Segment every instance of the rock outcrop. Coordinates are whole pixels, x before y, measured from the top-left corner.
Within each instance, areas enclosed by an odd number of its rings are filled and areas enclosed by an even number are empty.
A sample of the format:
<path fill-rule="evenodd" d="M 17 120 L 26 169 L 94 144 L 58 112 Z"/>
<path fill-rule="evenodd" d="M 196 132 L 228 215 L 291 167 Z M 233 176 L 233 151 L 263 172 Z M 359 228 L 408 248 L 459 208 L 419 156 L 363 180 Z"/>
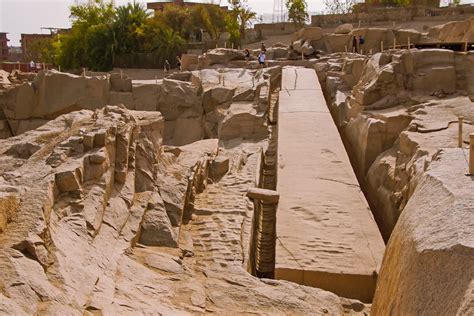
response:
<path fill-rule="evenodd" d="M 349 34 L 354 28 L 352 24 L 346 23 L 348 24 L 343 24 L 338 26 L 335 30 L 334 33 L 337 34 Z"/>
<path fill-rule="evenodd" d="M 98 109 L 107 104 L 123 104 L 127 108 L 132 110 L 161 112 L 165 120 L 164 143 L 170 145 L 186 145 L 205 138 L 218 138 L 220 131 L 224 131 L 223 137 L 261 138 L 262 132 L 266 133 L 265 115 L 268 108 L 269 89 L 279 77 L 279 68 L 270 68 L 264 71 L 237 69 L 206 70 L 180 73 L 176 78 L 166 78 L 156 83 L 139 82 L 134 84 L 131 79 L 115 74 L 108 77 L 83 77 L 51 71 L 41 73 L 31 82 L 25 82 L 5 90 L 0 98 L 0 135 L 4 138 L 19 134 L 42 125 L 61 114 L 81 109 Z M 248 127 L 240 126 L 240 122 Z"/>
<path fill-rule="evenodd" d="M 322 29 L 318 28 L 304 28 L 293 34 L 292 41 L 293 45 L 296 45 L 298 52 L 300 46 L 307 42 L 316 50 L 321 50 L 330 53 L 352 51 L 353 37 L 363 36 L 365 39 L 365 43 L 359 46 L 359 51 L 375 53 L 393 48 L 393 45 L 408 47 L 408 43 L 412 44 L 423 44 L 462 43 L 474 41 L 474 17 L 463 21 L 455 21 L 433 27 L 429 29 L 427 33 L 422 33 L 412 29 L 378 28 L 355 28 L 350 24 L 345 24 L 339 25 L 333 33 L 323 33 Z"/>
<path fill-rule="evenodd" d="M 474 310 L 474 296 L 473 291 L 474 269 L 472 262 L 474 255 L 474 233 L 472 229 L 474 222 L 473 210 L 474 202 L 471 193 L 474 188 L 472 177 L 465 175 L 466 163 L 464 149 L 446 149 L 436 153 L 430 168 L 423 177 L 400 217 L 390 239 L 383 262 L 372 310 L 372 315 L 386 315 L 394 312 L 406 315 L 424 314 L 437 315 L 470 315 Z"/>
<path fill-rule="evenodd" d="M 318 74 L 328 70 L 328 76 L 320 75 L 325 84 L 326 94 L 334 117 L 345 138 L 360 181 L 366 184 L 366 192 L 370 192 L 369 200 L 374 208 L 377 220 L 387 240 L 399 215 L 413 192 L 419 177 L 426 169 L 431 158 L 422 164 L 420 159 L 427 154 L 430 158 L 434 153 L 432 149 L 442 145 L 453 147 L 457 146 L 455 124 L 459 115 L 465 115 L 466 119 L 473 114 L 467 110 L 471 101 L 463 95 L 469 93 L 470 85 L 466 83 L 469 71 L 459 65 L 466 65 L 472 54 L 455 53 L 449 50 L 429 49 L 376 54 L 365 62 L 359 62 L 356 56 L 346 60 L 333 58 L 317 67 Z M 436 137 L 431 137 L 431 133 L 442 136 L 443 141 L 436 144 Z M 469 124 L 464 130 L 466 136 L 471 129 Z M 415 136 L 421 133 L 430 137 L 421 138 Z M 456 90 L 462 95 L 455 95 Z"/>
<path fill-rule="evenodd" d="M 468 96 L 473 86 L 466 81 L 473 69 L 471 52 L 463 53 L 437 49 L 417 50 L 378 53 L 367 59 L 361 74 L 358 67 L 348 67 L 358 55 L 345 58 L 338 54 L 328 56 L 316 66 L 330 109 L 343 137 L 360 182 L 371 206 L 380 229 L 388 244 L 374 301 L 373 314 L 382 315 L 393 313 L 410 314 L 428 313 L 433 314 L 469 314 L 473 299 L 472 290 L 473 271 L 468 266 L 473 259 L 472 245 L 467 241 L 473 238 L 467 228 L 473 216 L 466 215 L 471 207 L 469 199 L 462 194 L 470 185 L 465 177 L 467 162 L 462 149 L 455 149 L 458 145 L 458 117 L 464 116 L 463 140 L 465 144 L 474 129 L 471 123 L 474 119 L 471 100 Z M 353 78 L 360 78 L 354 86 Z M 455 224 L 462 217 L 464 223 Z"/>
<path fill-rule="evenodd" d="M 96 111 L 84 110 L 62 115 L 37 129 L 0 141 L 0 313 L 20 315 L 35 314 L 87 315 L 102 314 L 137 314 L 243 313 L 252 312 L 284 314 L 297 313 L 362 314 L 368 309 L 360 302 L 337 297 L 331 293 L 282 281 L 260 280 L 247 273 L 245 265 L 248 260 L 248 245 L 253 209 L 245 195 L 249 188 L 255 186 L 255 174 L 263 143 L 234 143 L 231 149 L 219 148 L 217 140 L 205 140 L 179 147 L 161 145 L 166 123 L 159 112 L 129 111 L 125 107 L 107 106 Z"/>
<path fill-rule="evenodd" d="M 443 25 L 433 27 L 429 30 L 428 37 L 436 39 L 442 42 L 461 42 L 461 43 L 474 41 L 474 18 L 471 18 L 464 21 L 455 21 L 447 23 Z"/>
<path fill-rule="evenodd" d="M 244 60 L 245 56 L 243 52 L 238 50 L 233 49 L 221 48 L 217 48 L 210 51 L 205 54 L 205 66 L 217 65 L 215 64 L 225 66 L 231 61 L 240 60 Z"/>

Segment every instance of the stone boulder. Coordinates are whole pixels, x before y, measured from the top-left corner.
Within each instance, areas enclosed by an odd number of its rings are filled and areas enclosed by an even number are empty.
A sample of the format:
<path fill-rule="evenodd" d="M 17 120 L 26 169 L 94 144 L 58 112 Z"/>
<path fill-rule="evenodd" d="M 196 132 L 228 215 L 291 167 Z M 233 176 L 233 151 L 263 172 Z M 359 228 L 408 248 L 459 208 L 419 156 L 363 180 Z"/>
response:
<path fill-rule="evenodd" d="M 157 109 L 162 113 L 166 120 L 175 120 L 179 117 L 197 117 L 202 115 L 202 95 L 199 87 L 189 82 L 179 81 L 177 80 L 163 79 L 163 83 L 161 86 L 161 92 Z"/>
<path fill-rule="evenodd" d="M 452 50 L 436 49 L 428 49 L 424 50 L 417 50 L 410 53 L 406 52 L 402 55 L 402 59 L 404 62 L 406 73 L 411 74 L 412 77 L 410 83 L 412 84 L 411 89 L 418 92 L 422 92 L 429 94 L 440 91 L 444 93 L 454 93 L 456 89 L 456 76 L 454 54 Z"/>
<path fill-rule="evenodd" d="M 14 97 L 15 93 L 18 97 L 12 102 L 7 101 L 7 108 L 10 110 L 13 106 L 14 118 L 54 118 L 60 114 L 83 108 L 88 109 L 96 109 L 105 106 L 109 99 L 109 86 L 108 81 L 101 77 L 84 77 L 53 71 L 43 71 L 39 73 L 31 84 L 26 83 L 7 92 L 14 95 L 8 97 Z"/>
<path fill-rule="evenodd" d="M 293 47 L 293 49 L 296 53 L 301 54 L 303 45 L 304 45 L 304 41 L 300 40 L 295 40 L 297 41 L 294 41 L 292 45 Z"/>
<path fill-rule="evenodd" d="M 365 39 L 365 43 L 359 47 L 365 52 L 373 51 L 371 52 L 375 53 L 381 51 L 381 42 L 383 42 L 384 50 L 388 49 L 393 46 L 393 42 L 395 37 L 393 30 L 389 29 L 381 28 L 361 28 L 359 29 L 354 29 L 350 34 L 349 45 L 349 49 L 353 48 L 352 47 L 352 36 L 363 36 Z"/>
<path fill-rule="evenodd" d="M 221 65 L 225 65 L 232 61 L 239 60 L 245 60 L 245 56 L 243 52 L 239 50 L 234 49 L 220 48 L 216 48 L 206 53 L 206 64 L 210 66 L 216 64 Z"/>
<path fill-rule="evenodd" d="M 466 54 L 454 54 L 455 59 L 456 81 L 456 86 L 457 90 L 462 90 L 471 95 L 474 95 L 474 85 L 471 83 L 474 82 L 474 73 L 473 69 L 474 61 L 474 51 L 471 51 Z"/>
<path fill-rule="evenodd" d="M 110 85 L 111 91 L 122 92 L 132 92 L 132 79 L 125 75 L 123 75 L 116 73 L 114 73 L 110 75 Z"/>
<path fill-rule="evenodd" d="M 0 311 L 12 311 L 19 315 L 36 313 L 40 311 L 49 314 L 82 314 L 89 304 L 101 309 L 109 309 L 112 302 L 108 299 L 103 300 L 91 292 L 96 287 L 101 294 L 119 288 L 132 295 L 134 285 L 119 286 L 120 281 L 105 275 L 123 275 L 119 270 L 119 259 L 135 242 L 142 218 L 149 199 L 148 193 L 140 191 L 146 178 L 155 181 L 157 174 L 153 166 L 158 163 L 163 127 L 163 117 L 157 112 L 133 112 L 121 107 L 108 106 L 96 111 L 84 110 L 63 115 L 47 123 L 40 129 L 1 141 L 0 154 L 2 162 L 0 167 L 0 235 L 2 240 L 0 246 L 0 287 L 5 290 L 0 296 Z M 47 277 L 46 271 L 54 265 L 57 269 L 54 280 Z M 48 297 L 48 302 L 39 308 L 42 298 Z M 12 171 L 16 174 L 15 185 L 9 175 Z M 16 286 L 19 277 L 23 285 Z M 7 301 L 3 299 L 4 295 L 12 298 Z"/>
<path fill-rule="evenodd" d="M 228 140 L 236 138 L 249 139 L 263 139 L 268 135 L 266 122 L 263 113 L 258 113 L 252 104 L 248 103 L 233 103 L 227 111 L 223 121 L 219 123 L 218 134 L 219 139 L 224 140 Z"/>
<path fill-rule="evenodd" d="M 396 44 L 399 45 L 408 45 L 408 41 L 409 39 L 411 44 L 420 42 L 422 35 L 421 33 L 415 30 L 409 29 L 402 29 L 398 30 L 393 30 L 396 40 Z M 393 47 L 393 43 L 387 43 L 388 47 L 387 48 Z"/>
<path fill-rule="evenodd" d="M 0 89 L 5 87 L 11 84 L 11 83 L 8 77 L 9 77 L 10 74 L 7 72 L 1 69 L 0 70 Z"/>
<path fill-rule="evenodd" d="M 466 167 L 465 157 L 460 149 L 445 149 L 438 153 L 435 159 L 403 211 L 393 232 L 387 247 L 378 279 L 376 292 L 371 312 L 374 315 L 386 315 L 391 313 L 409 315 L 424 313 L 432 315 L 466 315 L 471 313 L 474 300 L 473 288 L 474 270 L 474 246 L 472 242 L 474 237 L 472 228 L 474 224 L 472 195 L 469 193 L 474 187 L 471 177 L 465 177 Z"/>
<path fill-rule="evenodd" d="M 194 54 L 182 54 L 181 59 L 182 64 L 181 66 L 181 70 L 184 71 L 192 71 L 198 69 L 199 63 L 199 56 Z"/>
<path fill-rule="evenodd" d="M 195 191 L 201 189 L 206 185 L 207 178 L 200 177 L 203 174 L 208 174 L 210 163 L 217 154 L 218 150 L 218 139 L 210 139 L 194 142 L 194 143 L 179 147 L 179 151 L 168 152 L 161 156 L 158 168 L 159 177 L 157 180 L 161 196 L 164 202 L 166 211 L 171 221 L 171 225 L 176 228 L 181 225 L 181 220 L 186 217 L 184 213 L 192 206 L 192 194 L 189 190 L 195 185 Z"/>
<path fill-rule="evenodd" d="M 0 105 L 6 118 L 18 120 L 23 119 L 29 119 L 33 117 L 33 112 L 37 103 L 37 97 L 34 89 L 31 83 L 23 83 L 14 87 L 4 92 L 0 100 Z"/>
<path fill-rule="evenodd" d="M 162 91 L 160 86 L 155 84 L 135 84 L 133 87 L 133 101 L 136 110 L 143 111 L 157 111 L 159 99 Z"/>
<path fill-rule="evenodd" d="M 223 177 L 229 170 L 229 158 L 221 155 L 218 155 L 212 162 L 210 166 L 210 178 L 214 180 L 215 181 L 217 181 Z"/>
<path fill-rule="evenodd" d="M 154 193 L 148 202 L 141 225 L 140 237 L 139 242 L 144 245 L 150 246 L 173 247 L 177 247 L 177 237 L 166 211 L 164 203 L 159 194 Z"/>
<path fill-rule="evenodd" d="M 325 34 L 323 38 L 325 50 L 332 53 L 335 52 L 343 52 L 347 49 L 349 52 L 351 49 L 351 40 L 352 36 L 348 34 Z"/>
<path fill-rule="evenodd" d="M 301 49 L 302 53 L 306 56 L 310 56 L 314 54 L 315 52 L 315 51 L 311 45 L 310 42 L 306 41 L 302 46 Z"/>
<path fill-rule="evenodd" d="M 358 83 L 362 75 L 366 61 L 366 59 L 364 58 L 346 58 L 344 62 L 343 68 L 342 70 L 344 74 L 342 78 L 344 79 L 344 80 L 348 85 L 351 88 Z"/>
<path fill-rule="evenodd" d="M 305 27 L 294 33 L 293 32 L 292 38 L 292 42 L 299 40 L 308 41 L 314 41 L 319 40 L 322 38 L 324 33 L 322 28 L 318 27 Z"/>
<path fill-rule="evenodd" d="M 400 74 L 401 70 L 401 65 L 396 63 L 390 63 L 386 64 L 380 60 L 384 58 L 382 53 L 377 53 L 369 59 L 364 69 L 361 77 L 358 83 L 354 86 L 353 93 L 353 99 L 359 104 L 363 106 L 370 106 L 373 108 L 387 108 L 401 102 L 405 96 L 401 92 L 405 90 L 403 78 Z"/>
<path fill-rule="evenodd" d="M 272 47 L 267 50 L 267 53 L 270 53 L 272 56 L 271 60 L 272 59 L 280 59 L 287 58 L 288 54 L 288 47 Z"/>
<path fill-rule="evenodd" d="M 433 29 L 433 31 L 430 30 L 429 34 L 430 38 L 432 36 L 443 42 L 462 42 L 460 43 L 469 42 L 474 42 L 474 17 L 470 17 L 472 18 L 462 21 L 456 21 L 450 22 Z"/>
<path fill-rule="evenodd" d="M 354 28 L 352 24 L 348 23 L 340 25 L 335 29 L 334 34 L 349 34 Z"/>

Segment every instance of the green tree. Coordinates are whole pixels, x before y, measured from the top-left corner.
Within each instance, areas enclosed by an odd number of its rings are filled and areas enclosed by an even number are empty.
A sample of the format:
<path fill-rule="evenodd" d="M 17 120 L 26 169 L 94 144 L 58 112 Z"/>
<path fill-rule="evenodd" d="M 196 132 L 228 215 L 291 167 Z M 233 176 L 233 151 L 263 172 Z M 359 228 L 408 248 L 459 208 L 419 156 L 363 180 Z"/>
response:
<path fill-rule="evenodd" d="M 107 70 L 112 69 L 115 38 L 113 27 L 115 12 L 112 2 L 107 2 L 103 0 L 91 0 L 84 4 L 72 6 L 70 9 L 73 22 L 71 33 L 59 36 L 58 41 L 56 45 L 58 53 L 58 64 L 65 69 L 72 69 L 82 67 L 87 67 L 93 70 Z"/>
<path fill-rule="evenodd" d="M 328 11 L 332 14 L 346 14 L 352 12 L 355 4 L 356 4 L 356 0 L 324 0 L 323 2 Z"/>
<path fill-rule="evenodd" d="M 192 22 L 195 27 L 200 28 L 208 32 L 212 40 L 219 40 L 222 32 L 226 30 L 226 13 L 223 9 L 218 6 L 210 6 L 196 5 L 191 11 L 191 18 Z"/>
<path fill-rule="evenodd" d="M 165 25 L 171 28 L 174 32 L 178 33 L 181 37 L 185 39 L 189 39 L 191 35 L 195 30 L 191 22 L 191 15 L 189 9 L 185 7 L 170 4 L 165 6 L 162 12 L 155 13 L 155 19 L 159 20 Z"/>
<path fill-rule="evenodd" d="M 245 0 L 229 0 L 229 4 L 232 6 L 231 15 L 236 19 L 239 26 L 239 30 L 241 38 L 245 38 L 245 31 L 251 21 L 256 19 L 256 13 L 252 11 L 248 6 Z"/>
<path fill-rule="evenodd" d="M 234 47 L 239 47 L 241 43 L 241 39 L 240 26 L 234 15 L 228 14 L 225 19 L 226 25 L 226 31 L 228 32 L 229 36 L 229 41 L 230 47 L 233 43 Z"/>
<path fill-rule="evenodd" d="M 31 43 L 28 49 L 28 53 L 26 57 L 27 60 L 31 60 L 38 61 L 42 63 L 52 63 L 54 60 L 55 50 L 53 45 L 54 39 L 38 39 Z"/>
<path fill-rule="evenodd" d="M 288 11 L 288 16 L 290 20 L 291 21 L 296 24 L 304 24 L 307 19 L 309 16 L 307 12 L 307 4 L 305 0 L 286 0 L 286 7 Z"/>
<path fill-rule="evenodd" d="M 144 35 L 144 30 L 146 22 L 150 15 L 141 4 L 138 3 L 134 2 L 117 8 L 115 14 L 113 28 L 114 29 L 115 47 L 114 51 L 118 54 L 125 54 L 139 51 L 143 47 Z"/>
<path fill-rule="evenodd" d="M 175 56 L 179 55 L 185 46 L 185 41 L 178 33 L 168 26 L 167 26 L 155 21 L 154 23 L 153 30 L 146 35 L 148 36 L 146 50 L 150 52 L 154 52 L 158 54 L 162 62 L 167 59 L 171 61 L 175 61 Z"/>

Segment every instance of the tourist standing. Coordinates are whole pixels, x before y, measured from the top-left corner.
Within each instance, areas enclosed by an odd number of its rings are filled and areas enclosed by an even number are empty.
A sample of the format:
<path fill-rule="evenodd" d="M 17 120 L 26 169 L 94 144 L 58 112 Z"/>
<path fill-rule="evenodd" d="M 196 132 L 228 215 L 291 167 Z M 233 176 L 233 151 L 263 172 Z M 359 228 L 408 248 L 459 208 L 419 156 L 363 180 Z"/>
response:
<path fill-rule="evenodd" d="M 264 68 L 265 66 L 266 59 L 266 55 L 265 51 L 261 51 L 258 56 L 258 63 L 259 61 L 260 68 Z"/>
<path fill-rule="evenodd" d="M 36 65 L 34 61 L 30 61 L 29 66 L 30 73 L 31 72 L 35 72 L 36 70 Z"/>
<path fill-rule="evenodd" d="M 353 53 L 358 53 L 358 40 L 356 36 L 353 36 L 352 45 L 352 49 Z"/>
<path fill-rule="evenodd" d="M 164 65 L 164 70 L 165 74 L 169 73 L 169 72 L 171 68 L 171 66 L 168 60 L 165 60 Z"/>
<path fill-rule="evenodd" d="M 245 59 L 247 63 L 250 61 L 250 52 L 248 48 L 246 48 L 245 51 Z"/>
<path fill-rule="evenodd" d="M 362 45 L 365 44 L 365 38 L 361 35 L 359 35 L 358 40 L 359 48 L 362 54 Z"/>
<path fill-rule="evenodd" d="M 182 69 L 182 62 L 180 57 L 178 56 L 176 56 L 177 64 L 178 71 L 181 71 Z"/>

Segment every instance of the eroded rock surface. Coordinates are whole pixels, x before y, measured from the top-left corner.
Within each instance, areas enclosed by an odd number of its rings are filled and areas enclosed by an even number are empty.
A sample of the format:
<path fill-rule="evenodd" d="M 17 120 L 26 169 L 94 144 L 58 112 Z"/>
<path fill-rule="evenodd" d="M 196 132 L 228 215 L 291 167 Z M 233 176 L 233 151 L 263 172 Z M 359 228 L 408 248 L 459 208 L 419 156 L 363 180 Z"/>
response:
<path fill-rule="evenodd" d="M 472 52 L 458 53 L 448 50 L 429 49 L 425 50 L 398 50 L 376 54 L 366 60 L 361 74 L 355 67 L 353 71 L 345 65 L 362 56 L 352 55 L 345 59 L 340 55 L 333 55 L 316 66 L 330 109 L 344 139 L 360 182 L 369 201 L 384 238 L 388 243 L 376 292 L 373 312 L 378 316 L 392 313 L 411 314 L 472 314 L 473 293 L 472 288 L 473 273 L 469 262 L 473 262 L 472 243 L 472 232 L 467 229 L 473 217 L 468 214 L 472 209 L 467 192 L 471 182 L 465 175 L 468 169 L 467 150 L 457 149 L 458 139 L 459 117 L 463 116 L 463 147 L 467 149 L 468 135 L 474 132 L 472 124 L 474 117 L 471 94 L 473 83 L 468 83 L 469 73 L 474 72 L 474 64 L 470 63 Z M 355 84 L 351 79 L 361 76 Z"/>
<path fill-rule="evenodd" d="M 373 315 L 387 315 L 394 311 L 401 314 L 432 314 L 468 315 L 474 312 L 474 298 L 473 291 L 474 269 L 472 262 L 474 255 L 474 234 L 472 228 L 474 224 L 472 191 L 474 187 L 471 176 L 465 176 L 466 161 L 464 149 L 446 149 L 437 153 L 432 162 L 429 170 L 425 173 L 399 219 L 388 245 L 387 254 L 384 259 L 372 311 Z"/>
<path fill-rule="evenodd" d="M 412 45 L 425 44 L 459 43 L 472 42 L 474 39 L 474 19 L 472 17 L 463 21 L 453 21 L 445 24 L 432 27 L 425 33 L 410 29 L 380 28 L 372 27 L 353 28 L 352 24 L 346 24 L 340 25 L 335 29 L 334 33 L 323 33 L 323 29 L 316 27 L 306 27 L 294 33 L 291 41 L 296 50 L 301 54 L 301 45 L 306 44 L 310 45 L 316 50 L 321 50 L 330 53 L 353 51 L 353 37 L 363 36 L 365 40 L 364 44 L 358 46 L 358 51 L 368 53 L 370 52 L 375 53 L 392 48 L 394 44 L 398 47 L 408 47 L 408 44 Z"/>
<path fill-rule="evenodd" d="M 20 315 L 35 314 L 89 315 L 98 314 L 147 314 L 242 313 L 305 314 L 309 313 L 356 314 L 367 310 L 366 306 L 357 301 L 340 298 L 331 293 L 282 281 L 259 280 L 247 272 L 248 253 L 253 207 L 245 195 L 248 189 L 255 186 L 257 164 L 264 142 L 236 142 L 220 147 L 217 139 L 200 141 L 181 147 L 162 145 L 165 119 L 159 112 L 129 111 L 125 107 L 108 106 L 97 111 L 83 110 L 63 115 L 37 129 L 0 142 L 0 313 Z"/>
<path fill-rule="evenodd" d="M 468 83 L 467 74 L 473 71 L 472 64 L 467 67 L 467 61 L 471 59 L 472 53 L 455 53 L 449 50 L 429 49 L 379 53 L 365 60 L 362 71 L 357 67 L 348 67 L 361 57 L 356 55 L 346 60 L 334 55 L 316 67 L 324 86 L 333 116 L 344 137 L 359 179 L 363 183 L 377 220 L 386 240 L 387 240 L 399 216 L 413 192 L 422 174 L 426 171 L 433 156 L 440 147 L 457 147 L 458 116 L 464 116 L 466 121 L 463 131 L 465 141 L 473 130 L 471 123 L 474 118 L 471 109 L 471 101 L 468 95 L 472 85 Z"/>
<path fill-rule="evenodd" d="M 31 82 L 25 82 L 8 88 L 0 98 L 0 137 L 5 138 L 23 133 L 42 125 L 61 114 L 81 109 L 98 109 L 107 104 L 122 104 L 127 108 L 132 110 L 161 112 L 165 121 L 164 144 L 181 146 L 206 138 L 224 138 L 229 139 L 239 137 L 245 139 L 256 137 L 261 139 L 265 137 L 267 127 L 265 118 L 270 96 L 281 71 L 279 66 L 262 70 L 230 69 L 206 70 L 186 72 L 152 83 L 141 82 L 133 83 L 130 79 L 116 74 L 106 77 L 83 77 L 51 71 L 41 73 Z"/>

